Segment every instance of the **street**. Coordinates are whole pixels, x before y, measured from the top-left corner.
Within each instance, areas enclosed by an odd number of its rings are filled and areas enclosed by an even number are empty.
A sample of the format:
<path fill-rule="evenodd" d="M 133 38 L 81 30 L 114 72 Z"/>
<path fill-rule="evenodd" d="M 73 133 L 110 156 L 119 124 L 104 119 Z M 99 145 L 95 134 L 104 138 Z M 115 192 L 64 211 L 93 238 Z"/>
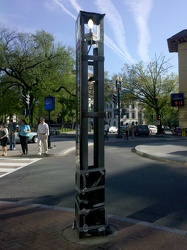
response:
<path fill-rule="evenodd" d="M 2 178 L 7 175 L 19 170 L 22 168 L 27 166 L 31 164 L 36 161 L 41 160 L 36 158 L 37 159 L 21 158 L 11 158 L 3 157 L 1 158 L 0 159 L 0 178 Z"/>
<path fill-rule="evenodd" d="M 187 188 L 187 170 L 185 166 L 178 166 L 164 163 L 140 157 L 131 152 L 132 147 L 127 145 L 126 147 L 111 147 L 106 149 L 106 162 L 107 170 L 106 201 L 108 205 L 108 212 L 112 214 L 117 214 L 123 217 L 127 217 L 143 221 L 154 222 L 161 225 L 186 230 L 187 228 L 187 214 L 186 210 L 187 204 L 186 192 Z"/>
<path fill-rule="evenodd" d="M 134 140 L 130 139 L 129 141 L 120 140 L 116 142 L 112 142 L 108 141 L 105 145 L 106 188 L 106 213 L 138 220 L 142 221 L 153 222 L 157 224 L 183 230 L 187 230 L 187 171 L 186 166 L 170 164 L 159 162 L 136 155 L 133 150 L 136 145 L 149 143 L 157 140 L 153 137 L 148 138 L 142 137 Z M 29 165 L 0 179 L 0 201 L 26 202 L 30 204 L 40 204 L 51 205 L 70 208 L 74 208 L 75 180 L 75 152 L 63 157 L 50 157 L 44 158 Z M 89 151 L 90 165 L 92 162 L 92 146 Z"/>

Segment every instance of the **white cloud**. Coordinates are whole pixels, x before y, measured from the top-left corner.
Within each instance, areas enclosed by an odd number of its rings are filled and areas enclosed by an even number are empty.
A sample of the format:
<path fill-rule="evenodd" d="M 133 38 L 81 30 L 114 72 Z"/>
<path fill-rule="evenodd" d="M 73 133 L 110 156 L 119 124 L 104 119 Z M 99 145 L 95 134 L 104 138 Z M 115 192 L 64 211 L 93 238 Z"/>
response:
<path fill-rule="evenodd" d="M 153 0 L 125 0 L 125 3 L 129 6 L 131 11 L 132 11 L 136 25 L 137 25 L 139 40 L 138 48 L 138 52 L 143 61 L 147 61 L 149 60 L 148 51 L 148 47 L 151 41 L 151 37 L 148 26 L 148 19 L 150 14 L 153 7 Z"/>
<path fill-rule="evenodd" d="M 111 29 L 114 34 L 115 39 L 115 43 L 113 43 L 118 45 L 113 48 L 119 52 L 117 53 L 123 54 L 123 58 L 128 62 L 131 63 L 135 62 L 134 61 L 128 51 L 128 49 L 126 43 L 124 26 L 120 13 L 119 13 L 114 5 L 111 0 L 107 0 L 103 1 L 99 0 L 96 0 L 95 2 L 98 8 L 104 13 L 106 13 L 106 19 L 109 23 L 109 25 Z M 121 53 L 120 51 L 121 49 Z"/>
<path fill-rule="evenodd" d="M 109 36 L 105 34 L 105 44 L 115 52 L 122 60 L 128 62 L 126 63 L 133 63 L 134 61 L 132 62 L 132 58 L 127 54 L 120 49 L 116 44 Z"/>
<path fill-rule="evenodd" d="M 122 21 L 120 17 L 119 19 L 119 14 L 110 0 L 105 0 L 105 4 L 101 3 L 101 1 L 97 0 L 95 2 L 97 6 L 103 12 L 107 12 L 108 19 L 112 30 L 115 36 L 115 41 L 112 40 L 109 36 L 105 34 L 105 44 L 111 49 L 123 60 L 129 63 L 133 63 L 134 61 L 128 52 L 127 47 L 125 41 L 125 34 Z M 62 10 L 75 20 L 76 20 L 77 17 L 64 6 L 60 0 L 53 0 L 53 2 L 60 6 Z M 77 0 L 69 0 L 69 2 L 77 13 L 78 14 L 80 10 L 84 9 L 78 4 Z M 116 21 L 116 16 L 118 16 L 118 21 Z M 119 20 L 120 18 L 120 22 L 119 24 Z"/>
<path fill-rule="evenodd" d="M 53 0 L 53 2 L 57 4 L 59 7 L 60 5 L 60 9 L 61 7 L 63 11 L 70 16 L 75 20 L 78 18 L 74 15 L 66 8 L 65 7 L 61 2 L 57 0 Z"/>
<path fill-rule="evenodd" d="M 71 4 L 78 13 L 80 10 L 82 10 L 81 6 L 78 4 L 76 0 L 69 0 Z"/>

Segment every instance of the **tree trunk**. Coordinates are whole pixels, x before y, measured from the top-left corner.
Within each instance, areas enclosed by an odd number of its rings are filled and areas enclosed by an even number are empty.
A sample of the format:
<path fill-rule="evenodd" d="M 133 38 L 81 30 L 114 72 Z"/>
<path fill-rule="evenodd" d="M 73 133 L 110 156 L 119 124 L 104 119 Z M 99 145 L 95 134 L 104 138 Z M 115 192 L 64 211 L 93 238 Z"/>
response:
<path fill-rule="evenodd" d="M 157 125 L 157 134 L 162 134 L 163 132 L 161 118 L 159 109 L 158 108 L 154 111 L 156 111 L 156 115 L 157 121 L 160 121 L 160 124 Z"/>

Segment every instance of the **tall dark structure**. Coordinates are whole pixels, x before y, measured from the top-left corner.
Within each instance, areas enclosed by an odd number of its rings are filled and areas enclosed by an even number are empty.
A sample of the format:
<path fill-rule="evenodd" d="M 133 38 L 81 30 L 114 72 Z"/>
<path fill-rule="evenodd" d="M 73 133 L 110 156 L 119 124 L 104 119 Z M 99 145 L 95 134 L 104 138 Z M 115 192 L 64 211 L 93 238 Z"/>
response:
<path fill-rule="evenodd" d="M 120 110 L 121 110 L 120 94 L 120 92 L 122 83 L 122 79 L 118 77 L 117 76 L 116 83 L 117 94 L 118 92 L 117 96 L 118 110 L 118 133 L 116 137 L 117 138 L 122 138 L 121 132 L 120 129 L 120 124 L 121 126 L 120 122 L 121 114 Z"/>
<path fill-rule="evenodd" d="M 76 186 L 75 209 L 75 227 L 77 230 L 80 238 L 88 234 L 90 235 L 94 234 L 95 235 L 105 234 L 107 228 L 105 214 L 105 175 L 104 152 L 104 18 L 105 14 L 100 14 L 81 11 L 76 22 L 76 77 L 77 97 L 76 142 L 76 171 L 75 178 Z M 89 164 L 88 150 L 89 142 L 88 137 L 89 123 L 89 119 L 93 120 L 93 128 L 94 132 L 93 139 L 93 164 Z M 90 94 L 89 93 L 89 83 L 91 82 L 93 87 L 92 94 L 92 104 L 93 110 L 89 109 Z"/>

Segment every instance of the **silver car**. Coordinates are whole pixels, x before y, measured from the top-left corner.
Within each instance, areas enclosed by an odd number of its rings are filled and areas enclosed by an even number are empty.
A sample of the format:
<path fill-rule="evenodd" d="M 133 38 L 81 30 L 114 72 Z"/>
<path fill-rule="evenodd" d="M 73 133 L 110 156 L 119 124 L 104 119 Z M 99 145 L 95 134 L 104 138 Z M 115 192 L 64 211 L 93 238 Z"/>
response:
<path fill-rule="evenodd" d="M 36 132 L 30 132 L 29 134 L 29 138 L 28 142 L 30 142 L 37 143 L 38 141 L 38 137 Z M 16 132 L 16 137 L 15 135 L 16 143 L 20 143 L 20 139 L 18 135 L 18 132 Z"/>

